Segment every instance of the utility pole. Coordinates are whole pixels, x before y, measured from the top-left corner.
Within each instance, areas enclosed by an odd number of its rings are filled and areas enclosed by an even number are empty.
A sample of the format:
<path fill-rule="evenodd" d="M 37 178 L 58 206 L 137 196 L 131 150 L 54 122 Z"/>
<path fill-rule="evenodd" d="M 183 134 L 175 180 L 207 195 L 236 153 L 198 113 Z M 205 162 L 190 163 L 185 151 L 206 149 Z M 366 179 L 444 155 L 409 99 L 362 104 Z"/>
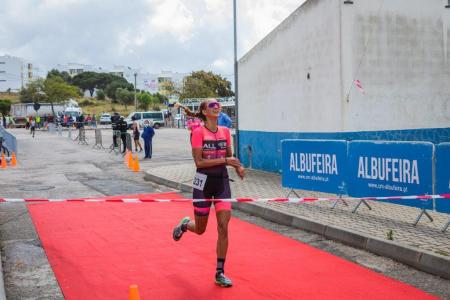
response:
<path fill-rule="evenodd" d="M 235 143 L 236 155 L 239 159 L 239 115 L 238 110 L 239 112 L 238 106 L 239 108 L 238 101 L 238 71 L 237 50 L 237 15 L 236 0 L 233 0 L 233 12 L 234 34 L 234 72 L 235 78 L 234 82 L 235 86 L 235 110 L 236 126 L 236 130 L 235 137 L 236 135 Z"/>
<path fill-rule="evenodd" d="M 137 72 L 135 72 L 134 75 L 134 99 L 135 111 L 137 111 L 137 104 L 136 89 L 137 76 Z"/>

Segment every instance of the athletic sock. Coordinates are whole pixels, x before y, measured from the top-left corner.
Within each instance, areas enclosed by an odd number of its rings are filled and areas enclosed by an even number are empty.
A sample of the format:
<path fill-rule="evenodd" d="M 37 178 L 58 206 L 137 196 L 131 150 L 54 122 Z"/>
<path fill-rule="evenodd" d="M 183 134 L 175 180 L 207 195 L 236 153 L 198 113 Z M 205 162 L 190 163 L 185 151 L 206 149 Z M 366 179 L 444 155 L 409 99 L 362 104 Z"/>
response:
<path fill-rule="evenodd" d="M 225 259 L 223 258 L 218 258 L 217 261 L 216 273 L 224 273 L 224 269 Z"/>

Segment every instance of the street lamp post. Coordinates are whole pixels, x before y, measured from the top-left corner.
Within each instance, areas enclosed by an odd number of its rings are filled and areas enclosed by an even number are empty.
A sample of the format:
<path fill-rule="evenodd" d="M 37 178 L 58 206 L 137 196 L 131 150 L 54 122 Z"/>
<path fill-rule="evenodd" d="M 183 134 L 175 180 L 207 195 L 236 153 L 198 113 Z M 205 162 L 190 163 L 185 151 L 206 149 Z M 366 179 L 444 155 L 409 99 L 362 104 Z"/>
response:
<path fill-rule="evenodd" d="M 239 116 L 238 87 L 238 72 L 237 49 L 237 13 L 236 0 L 233 0 L 233 13 L 234 35 L 234 75 L 235 81 L 234 79 L 235 87 L 235 110 L 236 126 L 236 130 L 235 137 L 236 135 L 235 143 L 236 155 L 239 159 Z"/>
<path fill-rule="evenodd" d="M 134 99 L 135 111 L 137 111 L 137 104 L 136 89 L 137 76 L 137 72 L 135 72 L 134 75 Z"/>

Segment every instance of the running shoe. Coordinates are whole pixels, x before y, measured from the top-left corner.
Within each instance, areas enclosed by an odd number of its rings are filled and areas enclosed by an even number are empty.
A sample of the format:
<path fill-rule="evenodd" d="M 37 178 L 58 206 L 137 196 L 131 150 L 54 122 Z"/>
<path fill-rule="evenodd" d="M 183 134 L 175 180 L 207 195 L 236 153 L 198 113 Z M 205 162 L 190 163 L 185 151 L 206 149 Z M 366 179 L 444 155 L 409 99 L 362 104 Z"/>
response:
<path fill-rule="evenodd" d="M 186 230 L 183 230 L 183 225 L 188 224 L 190 220 L 190 218 L 188 217 L 184 217 L 176 227 L 174 228 L 173 233 L 173 238 L 175 241 L 179 241 L 181 238 L 183 234 Z"/>
<path fill-rule="evenodd" d="M 218 285 L 222 287 L 230 287 L 232 286 L 232 282 L 229 278 L 225 276 L 223 272 L 217 272 L 215 276 L 215 281 L 216 285 Z"/>

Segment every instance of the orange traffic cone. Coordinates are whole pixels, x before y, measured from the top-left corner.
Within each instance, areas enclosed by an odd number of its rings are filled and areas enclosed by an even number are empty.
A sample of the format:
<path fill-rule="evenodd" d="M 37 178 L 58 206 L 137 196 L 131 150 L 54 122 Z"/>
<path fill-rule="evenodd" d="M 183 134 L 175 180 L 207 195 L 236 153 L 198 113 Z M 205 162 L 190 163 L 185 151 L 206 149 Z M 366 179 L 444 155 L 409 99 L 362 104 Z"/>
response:
<path fill-rule="evenodd" d="M 128 161 L 127 165 L 129 169 L 133 169 L 134 163 L 133 157 L 131 152 L 129 152 Z"/>
<path fill-rule="evenodd" d="M 139 162 L 138 157 L 138 155 L 136 154 L 132 170 L 135 172 L 139 172 L 140 170 Z"/>
<path fill-rule="evenodd" d="M 7 168 L 6 158 L 3 152 L 2 151 L 1 160 L 0 168 L 5 169 Z"/>
<path fill-rule="evenodd" d="M 138 290 L 138 286 L 134 284 L 129 287 L 129 300 L 140 300 L 139 292 Z"/>
<path fill-rule="evenodd" d="M 12 152 L 11 160 L 10 164 L 13 168 L 14 167 L 17 165 L 17 161 L 16 156 L 14 152 Z"/>

